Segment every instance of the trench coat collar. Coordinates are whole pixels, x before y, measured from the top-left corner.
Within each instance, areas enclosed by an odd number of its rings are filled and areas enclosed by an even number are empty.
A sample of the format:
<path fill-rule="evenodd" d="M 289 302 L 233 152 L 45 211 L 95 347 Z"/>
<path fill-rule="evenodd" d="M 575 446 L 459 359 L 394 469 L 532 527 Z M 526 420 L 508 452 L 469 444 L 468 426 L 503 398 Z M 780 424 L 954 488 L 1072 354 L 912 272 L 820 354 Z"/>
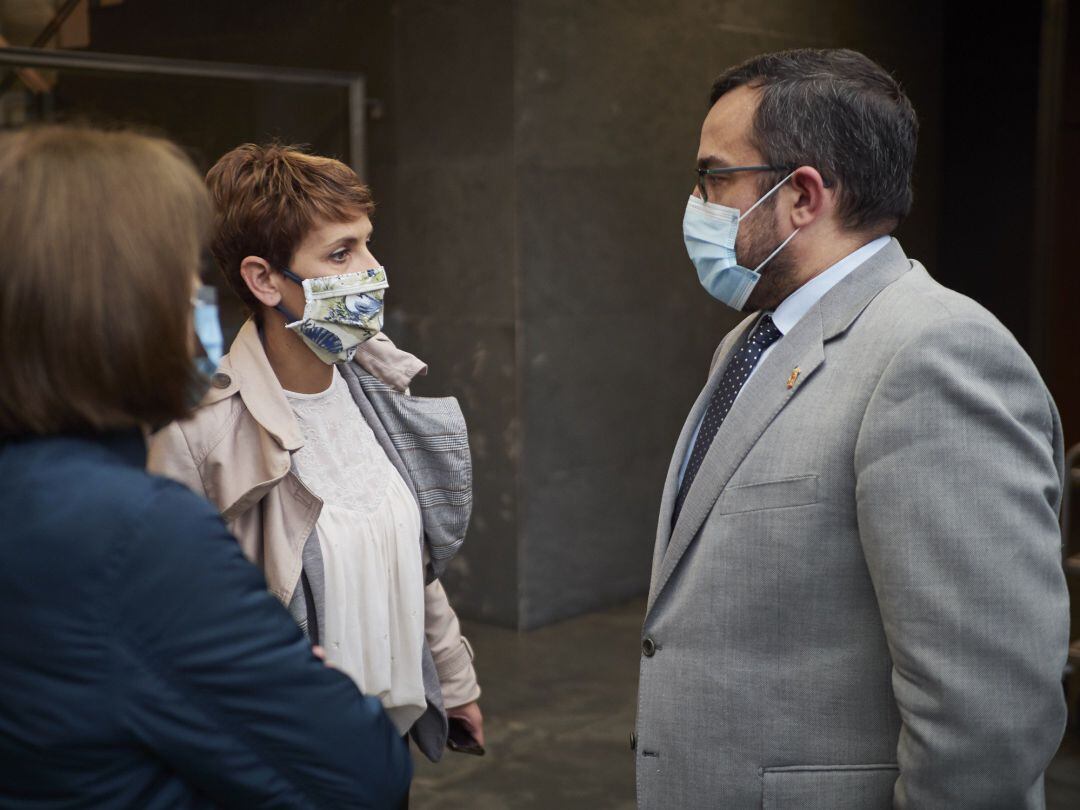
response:
<path fill-rule="evenodd" d="M 287 451 L 294 452 L 303 446 L 303 437 L 294 413 L 265 353 L 256 323 L 250 318 L 242 327 L 232 345 L 227 359 L 244 405 L 253 418 Z"/>

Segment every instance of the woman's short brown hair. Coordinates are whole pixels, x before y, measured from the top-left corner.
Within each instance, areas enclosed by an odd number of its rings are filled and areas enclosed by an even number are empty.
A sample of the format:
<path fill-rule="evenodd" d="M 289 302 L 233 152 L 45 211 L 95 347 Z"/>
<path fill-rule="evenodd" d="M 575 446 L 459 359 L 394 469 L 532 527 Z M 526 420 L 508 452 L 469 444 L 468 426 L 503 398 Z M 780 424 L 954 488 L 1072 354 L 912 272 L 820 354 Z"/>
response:
<path fill-rule="evenodd" d="M 211 240 L 212 254 L 231 288 L 253 313 L 259 314 L 259 305 L 240 273 L 241 262 L 250 255 L 260 257 L 275 269 L 287 268 L 297 247 L 317 222 L 345 222 L 371 213 L 375 208 L 371 193 L 351 168 L 337 160 L 305 153 L 298 147 L 278 144 L 260 145 L 248 143 L 237 147 L 221 157 L 208 173 L 206 179 L 214 205 L 216 217 Z"/>
<path fill-rule="evenodd" d="M 103 131 L 85 127 L 47 126 L 0 134 L 0 435 L 45 434 L 72 431 L 96 431 L 165 423 L 186 414 L 193 378 L 191 296 L 209 224 L 209 201 L 200 176 L 178 147 L 164 140 L 127 131 Z"/>

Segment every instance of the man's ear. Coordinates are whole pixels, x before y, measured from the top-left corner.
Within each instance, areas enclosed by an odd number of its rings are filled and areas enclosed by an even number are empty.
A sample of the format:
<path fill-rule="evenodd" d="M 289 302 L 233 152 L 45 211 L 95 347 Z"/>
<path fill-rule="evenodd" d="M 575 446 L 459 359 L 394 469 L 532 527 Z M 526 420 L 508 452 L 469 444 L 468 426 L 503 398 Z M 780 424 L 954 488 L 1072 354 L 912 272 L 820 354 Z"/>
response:
<path fill-rule="evenodd" d="M 281 282 L 280 277 L 274 273 L 266 260 L 256 256 L 248 256 L 241 262 L 240 271 L 241 275 L 249 289 L 256 299 L 266 306 L 272 308 L 280 303 L 282 296 L 278 286 Z"/>
<path fill-rule="evenodd" d="M 834 205 L 833 189 L 827 188 L 821 174 L 814 167 L 802 166 L 795 171 L 788 182 L 790 187 L 797 195 L 791 210 L 791 223 L 794 228 L 803 228 L 827 214 Z"/>

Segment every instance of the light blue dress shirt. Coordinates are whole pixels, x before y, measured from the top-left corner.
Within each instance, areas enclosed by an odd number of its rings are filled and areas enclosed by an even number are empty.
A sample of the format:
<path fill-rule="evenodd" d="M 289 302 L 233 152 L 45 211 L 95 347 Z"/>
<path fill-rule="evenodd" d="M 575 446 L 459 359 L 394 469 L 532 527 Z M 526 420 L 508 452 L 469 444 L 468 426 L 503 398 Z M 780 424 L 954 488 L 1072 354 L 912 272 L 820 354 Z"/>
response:
<path fill-rule="evenodd" d="M 864 263 L 890 242 L 891 236 L 881 236 L 849 254 L 800 287 L 781 303 L 771 315 L 776 326 L 782 335 L 786 335 L 824 295 L 859 266 Z M 679 473 L 680 487 L 701 426 L 700 420 L 688 445 Z M 747 380 L 755 374 L 779 340 L 765 350 Z"/>

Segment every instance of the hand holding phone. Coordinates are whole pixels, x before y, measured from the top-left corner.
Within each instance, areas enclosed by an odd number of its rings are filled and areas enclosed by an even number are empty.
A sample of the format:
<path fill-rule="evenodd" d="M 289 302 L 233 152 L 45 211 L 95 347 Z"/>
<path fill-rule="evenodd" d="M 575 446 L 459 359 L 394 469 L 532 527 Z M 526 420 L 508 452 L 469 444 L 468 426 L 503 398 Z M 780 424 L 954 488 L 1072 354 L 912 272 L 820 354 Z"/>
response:
<path fill-rule="evenodd" d="M 457 717 L 448 717 L 448 733 L 447 746 L 451 751 L 479 756 L 485 755 L 485 749 L 475 737 L 463 720 Z"/>

